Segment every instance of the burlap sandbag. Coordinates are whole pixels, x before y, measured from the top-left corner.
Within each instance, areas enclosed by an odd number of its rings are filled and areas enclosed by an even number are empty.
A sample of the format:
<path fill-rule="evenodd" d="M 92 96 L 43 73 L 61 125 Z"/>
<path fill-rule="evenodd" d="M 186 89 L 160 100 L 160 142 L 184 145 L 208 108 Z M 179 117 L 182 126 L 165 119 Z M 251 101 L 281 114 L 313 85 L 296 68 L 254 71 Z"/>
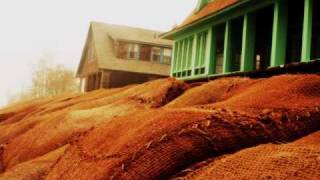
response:
<path fill-rule="evenodd" d="M 12 127 L 18 131 L 9 131 L 9 136 L 5 137 L 12 137 L 11 133 L 18 132 L 22 134 L 20 135 L 15 137 L 9 141 L 4 150 L 3 157 L 3 164 L 5 168 L 10 168 L 20 163 L 43 155 L 67 144 L 84 132 L 104 121 L 108 121 L 109 118 L 116 116 L 121 116 L 143 110 L 160 107 L 180 95 L 187 87 L 186 83 L 172 79 L 162 79 L 131 87 L 116 93 L 110 93 L 105 98 L 101 97 L 101 92 L 98 92 L 100 97 L 105 101 L 101 102 L 97 99 L 97 102 L 93 104 L 90 100 L 83 102 L 82 100 L 75 104 L 73 103 L 72 107 L 64 108 L 60 110 L 55 109 L 55 113 L 46 114 L 38 116 L 32 116 L 27 120 L 23 120 L 22 123 L 31 122 L 31 123 L 36 122 L 38 123 L 29 127 L 27 123 L 26 126 L 21 126 L 20 122 L 17 126 Z M 87 94 L 88 98 L 92 95 L 96 97 L 97 92 Z M 52 107 L 60 107 L 64 104 L 54 105 L 49 106 Z M 20 127 L 27 127 L 23 129 L 23 134 L 20 130 Z M 96 105 L 100 103 L 100 107 Z M 71 99 L 70 101 L 75 101 Z M 51 108 L 46 108 L 47 110 Z"/>
<path fill-rule="evenodd" d="M 167 178 L 173 174 L 181 170 L 189 165 L 207 158 L 262 143 L 271 142 L 287 142 L 320 128 L 320 113 L 317 108 L 313 109 L 274 109 L 272 114 L 261 112 L 261 114 L 254 116 L 247 114 L 242 111 L 238 111 L 230 109 L 223 109 L 207 110 L 191 108 L 192 109 L 170 110 L 160 110 L 147 112 L 120 118 L 116 118 L 89 132 L 71 147 L 48 175 L 46 179 L 142 179 L 158 179 Z"/>
<path fill-rule="evenodd" d="M 300 180 L 309 179 L 307 180 L 316 179 L 320 179 L 320 131 L 317 132 L 296 142 L 287 144 L 268 144 L 246 149 L 219 159 L 217 160 L 213 159 L 211 162 L 205 163 L 201 166 L 194 169 L 192 167 L 184 170 L 185 174 L 171 179 L 179 180 L 211 180 L 222 179 L 227 180 L 250 179 L 293 179 Z"/>

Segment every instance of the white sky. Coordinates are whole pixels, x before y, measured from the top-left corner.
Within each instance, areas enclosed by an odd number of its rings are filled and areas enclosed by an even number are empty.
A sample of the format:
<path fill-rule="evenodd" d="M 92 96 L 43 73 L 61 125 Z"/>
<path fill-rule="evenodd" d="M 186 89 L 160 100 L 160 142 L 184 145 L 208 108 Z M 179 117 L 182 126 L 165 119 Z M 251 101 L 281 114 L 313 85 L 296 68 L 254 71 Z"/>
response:
<path fill-rule="evenodd" d="M 55 63 L 61 63 L 74 70 L 76 70 L 85 41 L 90 21 L 98 21 L 132 26 L 164 31 L 170 30 L 174 24 L 179 24 L 191 11 L 195 6 L 197 0 L 0 0 L 0 107 L 6 104 L 8 97 L 24 90 L 31 84 L 31 69 L 40 58 L 44 56 L 50 56 Z"/>

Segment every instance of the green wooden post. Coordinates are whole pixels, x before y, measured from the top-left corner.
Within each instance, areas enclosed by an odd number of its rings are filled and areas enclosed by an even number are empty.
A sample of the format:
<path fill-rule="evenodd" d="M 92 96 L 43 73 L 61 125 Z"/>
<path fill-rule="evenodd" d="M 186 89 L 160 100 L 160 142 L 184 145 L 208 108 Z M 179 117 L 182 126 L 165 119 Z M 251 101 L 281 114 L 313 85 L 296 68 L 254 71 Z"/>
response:
<path fill-rule="evenodd" d="M 185 52 L 185 61 L 184 70 L 187 70 L 188 68 L 188 62 L 189 52 L 188 48 L 189 44 L 188 38 L 186 38 L 184 39 L 185 43 L 185 48 L 184 46 Z"/>
<path fill-rule="evenodd" d="M 181 73 L 184 69 L 185 61 L 185 41 L 183 40 L 181 40 L 181 45 L 182 43 L 181 48 L 181 54 L 182 52 L 181 58 L 181 62 L 180 69 Z"/>
<path fill-rule="evenodd" d="M 279 66 L 285 64 L 286 52 L 287 31 L 288 21 L 288 13 L 287 0 L 279 0 L 275 1 L 274 11 L 273 28 L 272 42 L 271 59 L 271 67 Z"/>
<path fill-rule="evenodd" d="M 195 69 L 196 65 L 197 57 L 196 57 L 198 52 L 197 51 L 197 40 L 198 42 L 197 34 L 194 34 L 193 42 L 192 53 L 192 66 L 191 64 L 192 70 L 192 76 L 195 76 Z"/>
<path fill-rule="evenodd" d="M 176 59 L 175 72 L 177 73 L 179 71 L 180 57 L 181 53 L 180 48 L 181 46 L 180 41 L 177 41 L 177 54 Z"/>
<path fill-rule="evenodd" d="M 177 48 L 176 44 L 177 44 L 175 40 L 173 44 L 173 50 L 172 48 L 173 52 L 172 50 L 171 63 L 170 62 L 171 66 L 170 75 L 172 78 L 173 74 L 174 73 L 175 73 L 176 60 Z"/>
<path fill-rule="evenodd" d="M 254 70 L 255 62 L 255 42 L 256 26 L 256 22 L 255 15 L 253 14 L 245 14 L 244 18 L 243 27 L 242 44 L 241 63 L 241 71 L 250 71 Z"/>
<path fill-rule="evenodd" d="M 217 56 L 217 36 L 216 29 L 214 26 L 212 29 L 211 37 L 212 35 L 211 42 L 212 40 L 211 45 L 210 52 L 211 50 L 210 58 L 211 64 L 209 66 L 209 75 L 214 74 L 216 74 L 216 70 Z"/>
<path fill-rule="evenodd" d="M 202 60 L 201 56 L 202 58 L 202 53 L 203 49 L 202 47 L 203 37 L 201 33 L 200 33 L 196 36 L 198 36 L 198 42 L 197 40 L 198 45 L 197 46 L 197 53 L 196 60 L 197 58 L 196 63 L 196 68 L 199 68 L 201 65 Z"/>
<path fill-rule="evenodd" d="M 311 50 L 312 32 L 312 25 L 313 7 L 313 0 L 305 0 L 304 7 L 304 15 L 303 30 L 302 45 L 302 49 L 301 60 L 304 62 L 311 60 Z"/>
<path fill-rule="evenodd" d="M 210 75 L 208 74 L 212 74 L 214 73 L 213 60 L 212 58 L 213 54 L 212 48 L 213 44 L 213 27 L 210 27 L 208 31 L 206 43 L 205 58 L 205 74 Z"/>
<path fill-rule="evenodd" d="M 187 66 L 188 70 L 192 69 L 192 54 L 193 42 L 193 38 L 192 37 L 188 37 L 188 43 L 189 41 L 188 46 L 188 68 Z"/>
<path fill-rule="evenodd" d="M 186 45 L 185 49 L 186 53 L 185 51 L 186 55 L 186 62 L 185 69 L 186 71 L 189 67 L 189 50 L 190 52 L 189 48 L 190 44 L 189 37 L 187 38 L 186 38 L 185 42 L 186 40 Z"/>
<path fill-rule="evenodd" d="M 223 73 L 226 73 L 231 72 L 232 68 L 231 56 L 232 54 L 231 43 L 231 22 L 230 20 L 226 22 L 225 32 L 224 43 L 224 52 L 223 69 Z"/>
<path fill-rule="evenodd" d="M 178 72 L 181 72 L 182 62 L 183 55 L 182 52 L 183 44 L 181 40 L 179 42 L 179 55 L 177 69 Z"/>

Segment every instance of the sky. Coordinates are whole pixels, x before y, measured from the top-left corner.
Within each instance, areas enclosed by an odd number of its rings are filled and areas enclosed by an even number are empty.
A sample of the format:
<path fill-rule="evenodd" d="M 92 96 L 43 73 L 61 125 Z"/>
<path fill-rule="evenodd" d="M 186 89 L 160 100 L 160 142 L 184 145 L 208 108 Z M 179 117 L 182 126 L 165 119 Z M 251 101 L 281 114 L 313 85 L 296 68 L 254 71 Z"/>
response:
<path fill-rule="evenodd" d="M 41 58 L 48 58 L 54 64 L 62 64 L 74 71 L 75 71 L 78 65 L 88 30 L 91 21 L 97 21 L 164 31 L 169 31 L 175 25 L 181 23 L 182 20 L 188 16 L 196 4 L 197 0 L 0 0 L 0 107 L 6 105 L 8 98 L 23 91 L 31 86 L 32 69 Z"/>

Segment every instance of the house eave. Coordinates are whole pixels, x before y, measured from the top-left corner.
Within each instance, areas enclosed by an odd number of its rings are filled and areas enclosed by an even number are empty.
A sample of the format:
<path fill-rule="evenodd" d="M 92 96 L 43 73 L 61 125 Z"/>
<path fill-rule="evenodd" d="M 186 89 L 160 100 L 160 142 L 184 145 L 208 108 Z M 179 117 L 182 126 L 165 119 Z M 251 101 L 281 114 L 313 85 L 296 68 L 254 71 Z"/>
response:
<path fill-rule="evenodd" d="M 155 43 L 151 42 L 139 41 L 127 39 L 121 38 L 115 38 L 111 37 L 115 40 L 124 42 L 133 43 L 148 45 L 155 46 L 159 47 L 172 48 L 172 45 L 171 44 L 167 44 L 154 42 Z"/>
<path fill-rule="evenodd" d="M 177 27 L 177 28 L 165 33 L 161 34 L 160 37 L 164 39 L 173 40 L 175 36 L 189 30 L 190 29 L 195 26 L 201 25 L 207 22 L 211 19 L 213 18 L 229 11 L 232 9 L 236 8 L 252 0 L 242 0 L 230 6 L 213 13 L 209 15 L 199 19 L 191 23 L 181 27 Z"/>

